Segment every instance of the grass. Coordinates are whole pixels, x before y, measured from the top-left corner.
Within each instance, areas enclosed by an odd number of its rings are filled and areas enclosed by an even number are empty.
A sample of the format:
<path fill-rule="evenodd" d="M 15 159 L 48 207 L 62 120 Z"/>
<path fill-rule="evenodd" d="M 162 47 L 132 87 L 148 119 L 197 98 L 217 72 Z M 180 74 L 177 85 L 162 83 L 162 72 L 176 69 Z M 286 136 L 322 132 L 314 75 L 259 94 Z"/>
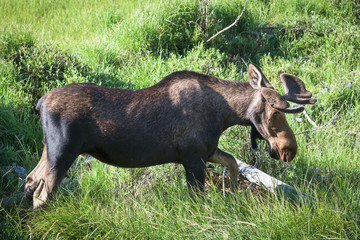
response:
<path fill-rule="evenodd" d="M 299 150 L 293 162 L 287 164 L 271 159 L 266 152 L 266 144 L 261 144 L 262 170 L 316 197 L 317 205 L 304 203 L 300 206 L 281 196 L 276 196 L 257 189 L 245 192 L 246 184 L 242 182 L 239 191 L 233 195 L 227 192 L 224 198 L 218 187 L 220 168 L 211 169 L 212 176 L 206 193 L 199 199 L 189 197 L 181 166 L 171 164 L 143 169 L 130 170 L 111 167 L 98 162 L 93 163 L 91 169 L 76 167 L 69 172 L 69 184 L 63 186 L 48 208 L 34 212 L 22 209 L 18 204 L 0 206 L 0 239 L 72 239 L 76 238 L 91 239 L 351 239 L 359 239 L 360 231 L 357 218 L 360 214 L 359 146 L 360 92 L 360 50 L 360 4 L 355 1 L 296 0 L 286 1 L 249 1 L 244 16 L 237 25 L 208 44 L 203 41 L 232 22 L 243 8 L 245 1 L 210 1 L 208 28 L 206 26 L 197 1 L 86 1 L 58 1 L 38 0 L 0 1 L 0 199 L 23 191 L 22 182 L 15 176 L 1 170 L 14 163 L 21 165 L 29 173 L 37 163 L 42 150 L 42 134 L 38 115 L 34 110 L 34 105 L 39 97 L 52 88 L 75 82 L 90 81 L 105 86 L 135 89 L 151 86 L 171 72 L 184 69 L 196 71 L 231 80 L 243 81 L 247 78 L 246 70 L 249 63 L 258 64 L 275 88 L 283 92 L 278 75 L 284 71 L 299 76 L 319 101 L 313 106 L 307 106 L 306 111 L 318 126 L 327 125 L 320 130 L 297 135 Z M 235 126 L 225 132 L 220 141 L 220 148 L 252 164 L 248 128 Z M 314 128 L 302 114 L 288 115 L 287 119 L 295 133 Z"/>

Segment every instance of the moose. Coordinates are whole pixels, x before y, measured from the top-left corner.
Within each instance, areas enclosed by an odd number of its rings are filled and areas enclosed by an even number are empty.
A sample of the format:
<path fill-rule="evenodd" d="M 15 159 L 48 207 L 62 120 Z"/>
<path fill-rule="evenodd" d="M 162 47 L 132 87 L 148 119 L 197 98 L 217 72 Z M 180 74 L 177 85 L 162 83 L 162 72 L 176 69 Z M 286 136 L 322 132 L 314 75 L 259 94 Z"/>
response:
<path fill-rule="evenodd" d="M 271 85 L 258 66 L 250 64 L 248 71 L 248 82 L 224 80 L 191 71 L 181 71 L 172 73 L 153 86 L 138 90 L 130 90 L 102 87 L 92 83 L 75 83 L 51 90 L 38 101 L 36 108 L 40 113 L 44 139 L 44 148 L 40 161 L 32 172 L 27 177 L 25 187 L 25 196 L 32 201 L 34 209 L 45 206 L 46 202 L 54 195 L 67 171 L 80 154 L 88 154 L 105 163 L 124 168 L 137 168 L 169 163 L 179 163 L 184 166 L 186 178 L 189 188 L 197 192 L 203 191 L 204 187 L 206 163 L 209 162 L 221 164 L 229 169 L 232 185 L 237 183 L 238 167 L 234 158 L 217 147 L 220 136 L 224 130 L 234 125 L 252 126 L 252 143 L 256 146 L 255 138 L 262 138 L 268 141 L 270 157 L 288 162 L 294 158 L 297 152 L 297 144 L 295 136 L 287 122 L 284 113 L 298 113 L 304 111 L 304 105 L 292 108 L 287 101 L 303 104 L 314 104 L 316 100 L 298 77 L 288 74 L 279 75 L 285 87 L 285 95 L 280 95 Z"/>

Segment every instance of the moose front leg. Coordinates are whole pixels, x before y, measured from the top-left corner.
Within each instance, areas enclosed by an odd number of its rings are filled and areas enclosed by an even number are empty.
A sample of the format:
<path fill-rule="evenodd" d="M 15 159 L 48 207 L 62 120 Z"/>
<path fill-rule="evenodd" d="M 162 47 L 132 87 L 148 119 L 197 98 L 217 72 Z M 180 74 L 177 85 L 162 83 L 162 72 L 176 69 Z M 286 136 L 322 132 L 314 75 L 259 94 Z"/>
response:
<path fill-rule="evenodd" d="M 237 188 L 237 178 L 239 170 L 238 167 L 237 163 L 234 157 L 229 154 L 226 153 L 219 149 L 217 149 L 214 154 L 210 157 L 208 161 L 211 162 L 220 164 L 228 168 L 230 172 L 231 186 L 230 186 L 232 191 L 234 192 Z"/>
<path fill-rule="evenodd" d="M 204 161 L 200 158 L 196 158 L 198 159 L 192 159 L 192 161 L 189 161 L 183 165 L 185 169 L 186 174 L 186 178 L 189 189 L 193 192 L 202 192 L 204 191 L 205 179 L 205 173 L 206 165 Z"/>

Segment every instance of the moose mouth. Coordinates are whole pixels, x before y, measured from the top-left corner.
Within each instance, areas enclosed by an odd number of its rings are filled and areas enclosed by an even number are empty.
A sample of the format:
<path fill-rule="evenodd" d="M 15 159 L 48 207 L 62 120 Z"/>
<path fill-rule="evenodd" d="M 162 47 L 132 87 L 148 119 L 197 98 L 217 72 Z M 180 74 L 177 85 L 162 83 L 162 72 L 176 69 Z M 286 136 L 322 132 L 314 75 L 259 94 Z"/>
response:
<path fill-rule="evenodd" d="M 271 157 L 278 160 L 279 158 L 280 160 L 280 155 L 278 150 L 277 147 L 269 144 L 270 146 L 269 152 L 270 156 Z"/>
<path fill-rule="evenodd" d="M 270 148 L 269 153 L 271 157 L 278 160 L 280 159 L 284 162 L 289 162 L 293 159 L 295 154 L 287 149 L 284 149 L 280 152 L 278 148 L 275 146 L 271 145 Z"/>

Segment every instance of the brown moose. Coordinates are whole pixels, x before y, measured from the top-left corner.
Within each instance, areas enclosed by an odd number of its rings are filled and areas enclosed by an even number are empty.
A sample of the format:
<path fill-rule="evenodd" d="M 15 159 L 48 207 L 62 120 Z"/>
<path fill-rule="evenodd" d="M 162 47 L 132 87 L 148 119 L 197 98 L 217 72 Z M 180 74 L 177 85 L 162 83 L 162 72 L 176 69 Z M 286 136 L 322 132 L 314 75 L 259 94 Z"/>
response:
<path fill-rule="evenodd" d="M 257 66 L 249 64 L 248 82 L 228 81 L 189 71 L 174 72 L 152 87 L 139 90 L 127 90 L 101 87 L 91 83 L 77 83 L 54 89 L 41 98 L 36 107 L 40 112 L 44 138 L 44 149 L 39 163 L 26 179 L 25 195 L 33 201 L 33 208 L 43 207 L 45 203 L 56 191 L 63 177 L 78 155 L 87 153 L 105 163 L 120 167 L 131 168 L 145 167 L 173 162 L 182 164 L 185 169 L 188 185 L 195 190 L 203 190 L 206 163 L 211 162 L 221 164 L 229 168 L 233 187 L 239 171 L 234 157 L 217 148 L 220 136 L 225 129 L 236 124 L 253 126 L 252 137 L 263 137 L 269 144 L 271 157 L 287 162 L 295 157 L 297 150 L 297 143 L 293 132 L 287 122 L 284 113 L 298 113 L 304 110 L 304 106 L 289 109 L 289 104 L 286 100 L 302 104 L 312 104 L 316 102 L 300 79 L 290 74 L 280 74 L 285 87 L 285 95 L 281 96 L 270 84 Z"/>

